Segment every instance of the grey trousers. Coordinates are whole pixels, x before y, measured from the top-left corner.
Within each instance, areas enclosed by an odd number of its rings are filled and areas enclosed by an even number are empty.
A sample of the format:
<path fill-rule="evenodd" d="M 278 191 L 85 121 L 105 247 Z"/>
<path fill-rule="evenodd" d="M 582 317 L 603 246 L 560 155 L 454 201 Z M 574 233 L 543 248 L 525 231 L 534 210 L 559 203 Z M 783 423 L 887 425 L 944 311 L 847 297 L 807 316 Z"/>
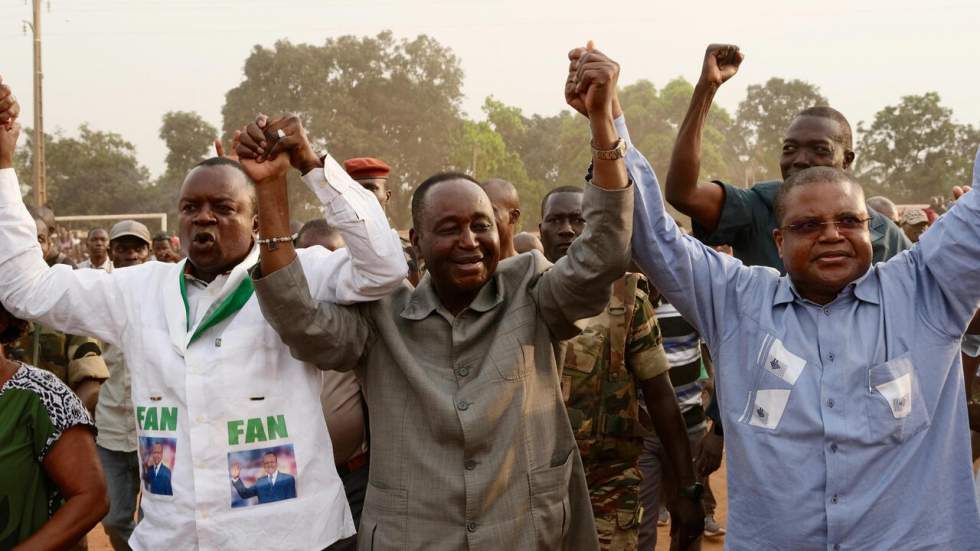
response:
<path fill-rule="evenodd" d="M 137 504 L 137 496 L 140 486 L 140 473 L 137 452 L 120 452 L 97 447 L 106 480 L 110 502 L 109 512 L 102 521 L 103 526 L 115 551 L 129 551 L 128 540 L 135 527 L 134 517 Z"/>
<path fill-rule="evenodd" d="M 640 487 L 640 497 L 644 512 L 639 529 L 638 551 L 654 551 L 657 541 L 657 522 L 661 505 L 665 505 L 670 512 L 670 502 L 665 503 L 664 496 L 677 493 L 672 472 L 660 439 L 656 436 L 644 438 L 644 450 L 639 459 L 639 468 L 643 477 Z M 716 506 L 716 502 L 707 477 L 703 478 L 698 479 L 704 486 L 703 503 L 706 515 L 713 515 Z M 706 433 L 706 429 L 688 434 L 693 458 L 698 456 L 701 440 Z M 672 538 L 671 549 L 675 549 L 679 543 Z M 672 536 L 680 535 L 672 529 Z"/>

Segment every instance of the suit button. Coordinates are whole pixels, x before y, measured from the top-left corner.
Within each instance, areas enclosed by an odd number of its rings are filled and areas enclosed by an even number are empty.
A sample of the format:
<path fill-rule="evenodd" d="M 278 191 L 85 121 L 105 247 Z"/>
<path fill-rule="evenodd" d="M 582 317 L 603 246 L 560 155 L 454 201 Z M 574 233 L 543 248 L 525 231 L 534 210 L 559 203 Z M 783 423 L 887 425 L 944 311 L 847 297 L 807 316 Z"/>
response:
<path fill-rule="evenodd" d="M 833 504 L 837 504 L 838 502 L 838 497 L 839 496 L 836 495 L 832 496 L 831 501 Z"/>
<path fill-rule="evenodd" d="M 836 443 L 832 443 L 830 447 L 830 449 L 832 452 L 833 453 L 837 453 L 838 449 L 839 449 L 837 444 Z"/>
<path fill-rule="evenodd" d="M 475 469 L 477 465 L 476 461 L 472 460 L 466 460 L 464 464 L 464 468 L 469 471 L 471 471 Z"/>
<path fill-rule="evenodd" d="M 828 398 L 827 403 L 828 408 L 833 408 L 835 404 L 835 403 L 833 399 L 829 399 Z"/>
<path fill-rule="evenodd" d="M 477 527 L 476 523 L 471 521 L 466 524 L 467 531 L 471 532 L 471 533 L 476 531 Z"/>
<path fill-rule="evenodd" d="M 457 373 L 459 377 L 466 377 L 468 376 L 470 372 L 469 367 L 463 366 L 465 367 L 458 368 Z"/>
<path fill-rule="evenodd" d="M 460 411 L 464 411 L 468 409 L 470 405 L 467 401 L 463 400 L 462 400 L 457 403 L 457 407 Z"/>

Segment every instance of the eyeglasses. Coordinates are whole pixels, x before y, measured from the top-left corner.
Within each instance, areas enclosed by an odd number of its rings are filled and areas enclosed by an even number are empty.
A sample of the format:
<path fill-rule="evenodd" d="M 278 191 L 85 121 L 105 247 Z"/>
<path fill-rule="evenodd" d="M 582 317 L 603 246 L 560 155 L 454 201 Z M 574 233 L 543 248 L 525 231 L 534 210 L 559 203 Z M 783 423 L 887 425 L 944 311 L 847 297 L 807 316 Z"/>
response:
<path fill-rule="evenodd" d="M 784 226 L 779 228 L 801 236 L 811 236 L 822 232 L 827 225 L 833 224 L 838 232 L 847 233 L 863 229 L 871 218 L 861 218 L 854 216 L 844 216 L 840 218 L 828 221 L 823 221 L 812 219 Z"/>

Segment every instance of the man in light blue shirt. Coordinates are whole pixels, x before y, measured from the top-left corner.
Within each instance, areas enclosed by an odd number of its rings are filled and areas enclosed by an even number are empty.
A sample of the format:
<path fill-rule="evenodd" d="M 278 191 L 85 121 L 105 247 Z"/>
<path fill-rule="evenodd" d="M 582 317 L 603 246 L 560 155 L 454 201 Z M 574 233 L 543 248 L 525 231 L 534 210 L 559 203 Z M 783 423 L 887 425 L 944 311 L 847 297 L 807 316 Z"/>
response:
<path fill-rule="evenodd" d="M 625 160 L 636 191 L 632 247 L 634 258 L 656 287 L 705 338 L 716 361 L 716 381 L 728 448 L 729 522 L 726 550 L 980 549 L 980 511 L 972 496 L 963 491 L 972 481 L 965 391 L 959 353 L 960 337 L 980 303 L 980 192 L 967 193 L 913 248 L 871 268 L 871 247 L 863 192 L 842 170 L 815 166 L 789 179 L 777 199 L 775 236 L 788 276 L 766 267 L 747 267 L 683 234 L 665 210 L 657 178 L 647 160 L 631 145 Z M 623 117 L 616 120 L 619 136 L 629 141 Z M 980 177 L 979 157 L 973 185 Z"/>

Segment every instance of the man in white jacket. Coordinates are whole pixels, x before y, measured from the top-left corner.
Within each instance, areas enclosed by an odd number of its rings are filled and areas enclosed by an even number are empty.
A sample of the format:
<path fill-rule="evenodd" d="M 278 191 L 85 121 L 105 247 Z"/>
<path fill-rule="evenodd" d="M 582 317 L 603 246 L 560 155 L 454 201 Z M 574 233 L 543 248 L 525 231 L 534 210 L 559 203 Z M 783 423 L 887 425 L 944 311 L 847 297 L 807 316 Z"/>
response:
<path fill-rule="evenodd" d="M 66 332 L 91 335 L 121 347 L 129 364 L 142 460 L 153 446 L 160 444 L 163 463 L 171 470 L 173 495 L 143 494 L 144 517 L 129 542 L 134 549 L 320 549 L 355 532 L 343 488 L 337 475 L 319 401 L 320 371 L 294 359 L 261 315 L 247 270 L 257 262 L 260 246 L 275 247 L 277 240 L 258 243 L 254 179 L 284 185 L 289 165 L 302 167 L 304 180 L 322 202 L 329 222 L 340 230 L 348 247 L 331 253 L 320 247 L 299 252 L 313 294 L 321 301 L 349 303 L 379 299 L 399 285 L 407 270 L 397 234 L 393 232 L 373 195 L 351 180 L 330 156 L 321 163 L 305 138 L 292 144 L 280 161 L 251 166 L 265 171 L 260 175 L 248 173 L 237 162 L 223 158 L 208 159 L 190 170 L 178 195 L 180 236 L 189 258 L 176 264 L 153 262 L 108 273 L 98 270 L 73 271 L 65 266 L 47 267 L 38 248 L 34 222 L 25 207 L 11 161 L 20 127 L 10 119 L 17 106 L 10 95 L 0 88 L 0 248 L 0 301 L 14 314 Z M 234 495 L 229 469 L 238 463 L 243 481 L 253 485 L 261 470 L 261 457 L 275 452 L 281 471 L 296 478 L 296 497 L 270 504 L 244 503 Z"/>

